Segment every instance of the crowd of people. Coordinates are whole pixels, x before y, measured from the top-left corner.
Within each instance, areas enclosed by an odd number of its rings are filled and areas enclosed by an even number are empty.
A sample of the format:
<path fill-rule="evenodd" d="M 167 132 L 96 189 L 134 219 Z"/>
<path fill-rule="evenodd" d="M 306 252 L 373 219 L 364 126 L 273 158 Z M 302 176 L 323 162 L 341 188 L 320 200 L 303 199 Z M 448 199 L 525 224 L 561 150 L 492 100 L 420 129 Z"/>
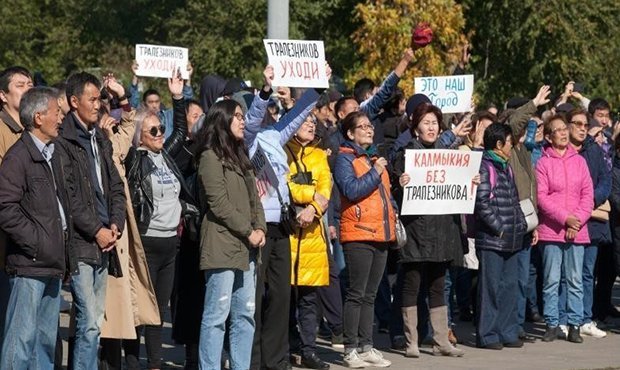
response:
<path fill-rule="evenodd" d="M 17 65 L 0 71 L 0 213 L 2 280 L 0 321 L 2 369 L 52 368 L 62 366 L 62 350 L 58 328 L 63 284 L 72 292 L 69 369 L 140 369 L 140 340 L 144 336 L 147 369 L 162 369 L 163 320 L 170 316 L 173 341 L 185 347 L 185 369 L 220 369 L 226 361 L 231 369 L 291 369 L 291 355 L 299 355 L 302 367 L 325 370 L 331 366 L 317 355 L 317 336 L 324 336 L 334 348 L 343 348 L 343 365 L 350 368 L 385 367 L 392 365 L 373 344 L 374 329 L 389 333 L 392 346 L 407 357 L 420 358 L 420 345 L 430 344 L 435 355 L 460 357 L 466 354 L 452 330 L 457 320 L 475 322 L 477 347 L 496 351 L 537 341 L 525 331 L 525 321 L 547 324 L 542 341 L 565 340 L 581 344 L 583 335 L 601 338 L 608 334 L 596 325 L 609 316 L 620 317 L 610 300 L 618 268 L 620 244 L 620 124 L 612 124 L 610 105 L 603 98 L 589 100 L 572 80 L 558 97 L 551 97 L 550 86 L 542 86 L 533 99 L 512 98 L 499 110 L 495 106 L 478 107 L 462 114 L 445 114 L 424 95 L 405 96 L 398 83 L 424 42 L 405 50 L 394 68 L 378 86 L 368 78 L 357 81 L 350 96 L 333 89 L 273 88 L 274 68 L 266 65 L 260 90 L 248 87 L 242 79 L 210 75 L 202 78 L 199 99 L 195 99 L 191 83 L 174 70 L 167 84 L 173 108 L 164 109 L 160 92 L 150 89 L 140 93 L 141 80 L 135 75 L 127 89 L 110 73 L 99 78 L 82 71 L 53 86 L 33 86 L 31 72 Z M 403 188 L 413 179 L 405 171 L 405 150 L 451 149 L 482 152 L 474 214 L 400 215 Z M 463 74 L 468 57 L 466 50 L 455 74 Z"/>

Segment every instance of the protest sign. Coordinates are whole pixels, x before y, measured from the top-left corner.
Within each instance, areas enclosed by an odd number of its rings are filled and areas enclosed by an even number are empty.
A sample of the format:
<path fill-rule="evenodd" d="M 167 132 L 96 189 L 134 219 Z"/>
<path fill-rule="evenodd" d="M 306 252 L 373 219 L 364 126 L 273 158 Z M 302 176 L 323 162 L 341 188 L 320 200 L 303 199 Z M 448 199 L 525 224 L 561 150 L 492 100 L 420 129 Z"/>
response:
<path fill-rule="evenodd" d="M 440 108 L 443 113 L 452 113 L 469 112 L 471 109 L 471 100 L 473 92 L 474 83 L 474 79 L 473 75 L 455 75 L 451 76 L 423 77 L 415 78 L 415 89 L 416 93 L 420 93 L 425 95 L 431 100 L 432 104 Z"/>
<path fill-rule="evenodd" d="M 266 196 L 273 196 L 276 194 L 276 190 L 278 186 L 278 179 L 263 149 L 262 149 L 259 144 L 251 161 L 255 169 L 256 183 L 259 196 L 262 202 Z"/>
<path fill-rule="evenodd" d="M 180 69 L 183 79 L 189 79 L 187 68 L 188 62 L 188 49 L 179 47 L 142 44 L 136 44 L 135 57 L 138 67 L 135 75 L 149 77 L 171 78 L 174 70 Z"/>
<path fill-rule="evenodd" d="M 316 88 L 328 88 L 329 85 L 326 73 L 324 47 L 323 41 L 286 40 L 264 39 L 264 44 L 268 58 L 268 63 L 274 67 L 274 78 L 273 85 L 278 86 Z"/>
<path fill-rule="evenodd" d="M 406 150 L 405 157 L 405 171 L 411 178 L 410 182 L 403 188 L 403 199 L 401 214 L 408 215 L 455 214 L 473 214 L 477 187 L 471 181 L 479 172 L 481 161 L 482 153 L 473 151 L 441 150 L 436 150 Z"/>

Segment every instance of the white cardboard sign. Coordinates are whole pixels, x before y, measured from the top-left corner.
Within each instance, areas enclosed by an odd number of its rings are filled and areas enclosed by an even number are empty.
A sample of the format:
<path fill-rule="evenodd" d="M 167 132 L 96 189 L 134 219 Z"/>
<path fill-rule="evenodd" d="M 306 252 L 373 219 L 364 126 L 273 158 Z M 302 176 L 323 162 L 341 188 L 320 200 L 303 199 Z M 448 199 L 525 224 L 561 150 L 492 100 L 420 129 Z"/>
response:
<path fill-rule="evenodd" d="M 138 64 L 138 68 L 136 72 L 137 76 L 167 78 L 171 78 L 173 71 L 180 69 L 183 79 L 189 79 L 187 68 L 188 62 L 188 49 L 179 47 L 142 44 L 136 44 L 135 53 L 135 59 Z"/>
<path fill-rule="evenodd" d="M 322 41 L 289 40 L 263 39 L 268 58 L 268 63 L 274 67 L 274 78 L 273 85 L 278 86 L 316 88 L 328 88 L 329 86 L 326 71 L 324 45 Z"/>
<path fill-rule="evenodd" d="M 415 92 L 424 94 L 431 100 L 432 104 L 440 108 L 443 113 L 452 113 L 469 112 L 471 109 L 471 100 L 473 92 L 474 82 L 474 75 L 455 75 L 451 76 L 423 77 L 415 78 Z"/>
<path fill-rule="evenodd" d="M 406 215 L 464 214 L 472 214 L 474 210 L 477 186 L 472 183 L 472 179 L 479 173 L 482 153 L 474 151 L 446 150 L 433 149 L 427 150 L 416 150 L 408 149 L 405 153 L 405 171 L 411 178 L 410 182 L 403 188 L 403 199 L 401 214 Z"/>

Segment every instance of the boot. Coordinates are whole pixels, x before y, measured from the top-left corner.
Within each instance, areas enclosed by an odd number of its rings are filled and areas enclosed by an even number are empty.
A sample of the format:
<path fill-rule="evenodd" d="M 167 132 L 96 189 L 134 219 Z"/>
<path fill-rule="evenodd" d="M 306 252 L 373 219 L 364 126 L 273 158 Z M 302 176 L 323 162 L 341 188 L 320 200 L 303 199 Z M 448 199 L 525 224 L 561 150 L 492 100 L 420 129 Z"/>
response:
<path fill-rule="evenodd" d="M 410 307 L 404 307 L 401 309 L 403 318 L 404 330 L 405 335 L 407 344 L 405 355 L 407 357 L 413 357 L 418 358 L 420 354 L 418 346 L 417 318 L 417 306 L 412 306 Z"/>
<path fill-rule="evenodd" d="M 438 355 L 440 354 L 446 356 L 460 357 L 464 355 L 463 351 L 454 347 L 450 342 L 448 338 L 447 306 L 436 307 L 430 309 L 430 319 L 434 334 L 433 335 L 433 339 L 436 345 L 433 348 L 433 354 Z"/>

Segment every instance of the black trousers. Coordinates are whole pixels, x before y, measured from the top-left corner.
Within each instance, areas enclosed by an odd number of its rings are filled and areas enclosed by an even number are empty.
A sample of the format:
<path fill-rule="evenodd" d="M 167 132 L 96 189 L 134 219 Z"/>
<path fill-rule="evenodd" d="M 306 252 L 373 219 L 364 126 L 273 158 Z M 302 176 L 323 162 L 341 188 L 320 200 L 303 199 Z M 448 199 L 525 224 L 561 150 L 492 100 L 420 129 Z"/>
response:
<path fill-rule="evenodd" d="M 300 286 L 296 287 L 292 287 L 290 316 L 292 317 L 291 324 L 298 324 L 301 346 L 300 348 L 302 356 L 307 357 L 316 352 L 316 339 L 318 328 L 318 320 L 317 316 L 319 305 L 318 288 L 310 286 Z"/>
<path fill-rule="evenodd" d="M 141 237 L 145 252 L 149 272 L 153 285 L 162 323 L 161 325 L 148 325 L 144 326 L 144 333 L 147 356 L 147 368 L 161 368 L 162 350 L 162 329 L 165 313 L 167 310 L 173 287 L 175 270 L 175 262 L 179 240 L 177 236 L 165 238 L 143 236 Z M 133 364 L 138 362 L 140 345 L 139 346 L 140 329 L 138 329 L 138 340 L 125 340 L 123 345 L 128 365 Z"/>
<path fill-rule="evenodd" d="M 344 337 L 345 353 L 348 353 L 360 347 L 365 352 L 374 346 L 372 338 L 374 318 L 374 303 L 378 287 L 382 277 L 387 259 L 387 243 L 372 243 L 352 242 L 343 244 L 343 250 L 346 263 L 347 286 L 344 307 Z"/>
<path fill-rule="evenodd" d="M 612 299 L 611 301 L 613 287 L 617 274 L 615 270 L 613 245 L 602 245 L 598 247 L 598 252 L 595 271 L 596 283 L 594 291 L 593 312 L 593 316 L 603 321 L 609 314 L 609 310 L 612 306 Z"/>
<path fill-rule="evenodd" d="M 251 369 L 287 369 L 289 344 L 288 340 L 289 314 L 291 287 L 290 283 L 291 275 L 291 256 L 289 236 L 284 234 L 278 224 L 269 223 L 266 238 L 266 243 L 262 250 L 262 259 L 257 280 L 254 341 L 252 351 Z"/>
<path fill-rule="evenodd" d="M 343 332 L 343 305 L 339 274 L 340 272 L 331 252 L 328 251 L 329 275 L 329 285 L 327 286 L 318 287 L 317 292 L 320 306 L 323 316 L 326 320 L 329 328 L 334 335 L 341 335 Z"/>
<path fill-rule="evenodd" d="M 445 276 L 448 263 L 426 262 L 414 262 L 410 263 L 403 263 L 402 267 L 404 275 L 402 291 L 402 307 L 411 307 L 417 305 L 418 298 L 422 276 L 428 284 L 429 304 L 429 308 L 439 307 L 445 305 L 444 291 L 445 287 Z"/>

